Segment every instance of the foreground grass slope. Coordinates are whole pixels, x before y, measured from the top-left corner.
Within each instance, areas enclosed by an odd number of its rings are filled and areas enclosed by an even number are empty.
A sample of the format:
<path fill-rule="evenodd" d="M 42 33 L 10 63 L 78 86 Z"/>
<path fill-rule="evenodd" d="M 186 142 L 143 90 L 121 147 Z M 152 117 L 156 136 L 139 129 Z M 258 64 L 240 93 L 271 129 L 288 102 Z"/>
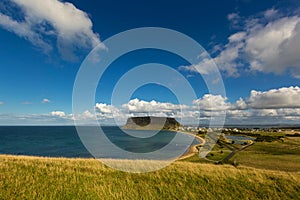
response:
<path fill-rule="evenodd" d="M 177 162 L 166 168 L 159 171 L 142 174 L 135 174 L 122 172 L 111 169 L 105 166 L 96 160 L 51 158 L 18 157 L 1 155 L 0 160 L 0 199 L 198 199 L 200 198 L 207 199 L 297 199 L 300 195 L 300 173 L 296 172 L 284 172 L 261 170 L 241 167 L 237 168 L 227 165 L 220 165 L 204 164 L 185 162 Z"/>

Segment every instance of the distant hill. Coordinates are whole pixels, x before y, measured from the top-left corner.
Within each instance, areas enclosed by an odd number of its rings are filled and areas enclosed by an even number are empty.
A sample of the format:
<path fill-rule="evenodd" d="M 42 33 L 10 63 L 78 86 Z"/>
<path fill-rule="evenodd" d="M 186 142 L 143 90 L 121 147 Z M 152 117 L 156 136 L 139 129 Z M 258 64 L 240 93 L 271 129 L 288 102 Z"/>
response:
<path fill-rule="evenodd" d="M 167 130 L 177 130 L 180 126 L 180 124 L 176 119 L 168 117 L 156 117 L 149 116 L 145 117 L 132 117 L 127 119 L 127 123 L 123 126 L 123 129 L 142 130 L 162 130 L 160 129 Z"/>

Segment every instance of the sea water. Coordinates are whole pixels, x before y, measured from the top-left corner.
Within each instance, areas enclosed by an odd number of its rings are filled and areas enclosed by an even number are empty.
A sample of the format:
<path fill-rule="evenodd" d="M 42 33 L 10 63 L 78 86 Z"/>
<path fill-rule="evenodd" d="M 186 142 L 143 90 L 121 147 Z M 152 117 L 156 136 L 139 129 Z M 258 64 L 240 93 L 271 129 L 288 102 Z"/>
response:
<path fill-rule="evenodd" d="M 26 155 L 35 156 L 58 157 L 70 157 L 91 158 L 95 156 L 90 153 L 84 145 L 85 144 L 82 140 L 82 132 L 80 137 L 77 133 L 76 127 L 72 126 L 2 126 L 0 129 L 0 154 Z M 182 151 L 184 148 L 185 152 L 191 144 L 197 144 L 198 142 L 190 135 L 168 131 L 161 131 L 154 136 L 147 138 L 134 137 L 123 132 L 120 128 L 107 126 L 108 127 L 102 127 L 103 131 L 110 142 L 118 148 L 127 152 L 131 152 L 137 154 L 149 153 L 158 151 L 171 143 L 171 145 L 168 151 Z M 107 152 L 102 148 L 103 153 L 100 152 L 100 156 L 111 158 L 119 158 L 120 154 L 107 149 Z M 97 130 L 93 127 L 85 127 L 86 132 L 89 133 Z M 137 134 L 147 134 L 147 131 L 133 131 Z M 175 134 L 179 138 L 174 142 Z M 98 145 L 102 145 L 101 140 Z M 95 141 L 96 145 L 99 141 Z"/>

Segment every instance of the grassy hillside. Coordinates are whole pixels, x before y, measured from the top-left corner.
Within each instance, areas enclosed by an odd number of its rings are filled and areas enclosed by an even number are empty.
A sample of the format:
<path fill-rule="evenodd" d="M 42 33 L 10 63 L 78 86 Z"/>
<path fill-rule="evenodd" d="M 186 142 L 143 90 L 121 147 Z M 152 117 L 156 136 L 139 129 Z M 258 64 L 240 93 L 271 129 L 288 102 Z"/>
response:
<path fill-rule="evenodd" d="M 300 171 L 300 137 L 287 137 L 278 141 L 270 142 L 257 142 L 253 145 L 243 151 L 238 152 L 235 156 L 231 158 L 231 161 L 234 161 L 242 165 L 258 168 L 265 169 L 277 170 L 288 171 Z"/>
<path fill-rule="evenodd" d="M 272 171 L 241 167 L 235 168 L 229 165 L 217 165 L 186 162 L 177 162 L 166 168 L 159 171 L 142 174 L 135 174 L 122 172 L 111 169 L 105 166 L 96 160 L 52 158 L 16 157 L 2 155 L 0 159 L 0 199 L 225 199 L 297 199 L 300 195 L 300 172 L 290 172 Z"/>

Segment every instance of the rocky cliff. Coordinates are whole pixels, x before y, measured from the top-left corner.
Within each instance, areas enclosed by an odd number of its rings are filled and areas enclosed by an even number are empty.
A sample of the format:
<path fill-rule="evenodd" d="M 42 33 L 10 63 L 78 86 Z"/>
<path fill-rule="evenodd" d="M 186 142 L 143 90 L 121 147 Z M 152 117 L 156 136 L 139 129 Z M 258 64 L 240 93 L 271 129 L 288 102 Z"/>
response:
<path fill-rule="evenodd" d="M 149 117 L 132 117 L 127 119 L 127 123 L 123 127 L 123 129 L 142 130 L 176 130 L 179 128 L 180 124 L 176 119 L 167 117 L 153 117 L 147 116 Z"/>

